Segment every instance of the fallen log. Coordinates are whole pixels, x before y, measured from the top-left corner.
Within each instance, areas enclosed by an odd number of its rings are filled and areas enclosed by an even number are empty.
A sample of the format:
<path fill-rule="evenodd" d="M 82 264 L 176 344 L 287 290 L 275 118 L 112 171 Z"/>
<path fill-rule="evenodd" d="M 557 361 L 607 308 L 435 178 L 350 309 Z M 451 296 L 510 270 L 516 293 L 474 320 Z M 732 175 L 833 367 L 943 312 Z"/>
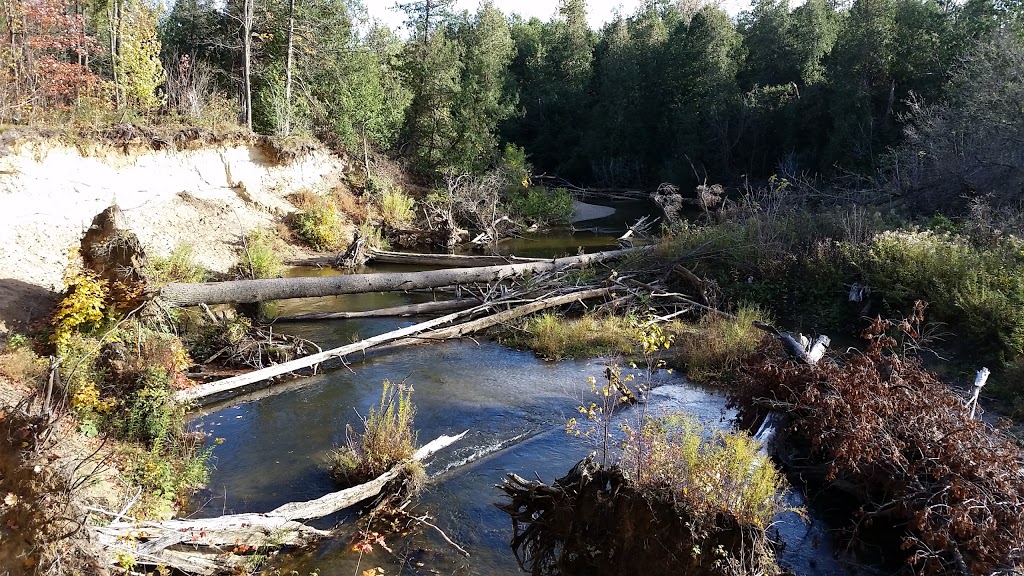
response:
<path fill-rule="evenodd" d="M 272 548 L 303 546 L 330 535 L 329 531 L 313 528 L 297 521 L 321 518 L 357 504 L 380 493 L 387 483 L 399 477 L 408 463 L 403 461 L 369 482 L 325 495 L 315 500 L 285 504 L 265 514 L 254 513 L 226 515 L 207 519 L 171 520 L 156 522 L 118 522 L 89 528 L 112 566 L 119 555 L 130 554 L 139 563 L 165 566 L 193 574 L 215 574 L 246 563 L 246 552 L 265 552 Z M 417 450 L 410 461 L 421 461 L 464 437 L 468 430 L 454 436 L 441 436 Z"/>
<path fill-rule="evenodd" d="M 523 316 L 549 308 L 589 299 L 611 296 L 611 291 L 606 288 L 599 288 L 571 293 L 547 298 L 487 316 L 477 320 L 465 322 L 451 327 L 435 329 L 417 336 L 395 341 L 379 348 L 380 352 L 393 350 L 405 346 L 428 342 L 436 342 L 459 338 Z"/>
<path fill-rule="evenodd" d="M 180 307 L 219 303 L 252 303 L 273 300 L 372 292 L 400 291 L 481 282 L 496 282 L 530 273 L 537 273 L 577 266 L 584 266 L 614 259 L 649 248 L 645 247 L 610 251 L 542 261 L 473 268 L 457 268 L 407 273 L 358 274 L 323 277 L 282 278 L 204 283 L 171 283 L 161 289 L 158 294 L 164 302 Z"/>
<path fill-rule="evenodd" d="M 174 396 L 178 402 L 198 402 L 211 396 L 233 390 L 277 376 L 316 365 L 335 358 L 341 359 L 350 354 L 363 352 L 386 343 L 393 342 L 386 350 L 423 342 L 431 342 L 455 338 L 544 309 L 569 303 L 609 295 L 610 291 L 606 287 L 551 296 L 477 320 L 438 330 L 429 331 L 460 318 L 491 309 L 497 306 L 511 304 L 505 300 L 498 300 L 376 336 L 354 343 L 248 373 L 204 384 L 180 391 Z"/>
<path fill-rule="evenodd" d="M 378 263 L 417 265 L 430 266 L 437 265 L 455 268 L 467 268 L 487 266 L 550 261 L 546 259 L 534 258 L 525 258 L 513 256 L 459 255 L 409 253 L 375 250 L 370 250 L 370 261 Z"/>
<path fill-rule="evenodd" d="M 278 317 L 275 322 L 292 322 L 380 317 L 396 317 L 411 316 L 467 309 L 480 304 L 478 300 L 461 299 L 405 305 L 365 311 L 349 312 L 315 313 Z"/>

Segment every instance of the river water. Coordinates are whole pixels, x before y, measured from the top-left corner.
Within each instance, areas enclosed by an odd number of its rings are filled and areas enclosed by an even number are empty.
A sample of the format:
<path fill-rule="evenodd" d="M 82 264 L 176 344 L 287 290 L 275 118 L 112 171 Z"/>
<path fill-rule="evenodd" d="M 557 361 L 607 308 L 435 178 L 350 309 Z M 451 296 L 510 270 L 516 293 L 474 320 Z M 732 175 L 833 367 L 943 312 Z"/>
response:
<path fill-rule="evenodd" d="M 312 549 L 276 561 L 282 571 L 296 570 L 303 575 L 318 569 L 320 576 L 351 575 L 379 566 L 388 574 L 456 574 L 509 575 L 521 573 L 510 548 L 511 521 L 492 504 L 502 499 L 495 486 L 509 473 L 553 481 L 596 447 L 567 436 L 564 424 L 589 389 L 588 377 L 601 378 L 607 360 L 545 362 L 529 352 L 517 351 L 492 342 L 468 340 L 411 348 L 373 358 L 263 392 L 257 396 L 207 408 L 191 425 L 225 441 L 214 448 L 214 466 L 208 488 L 196 496 L 194 517 L 216 516 L 224 512 L 266 512 L 286 502 L 313 499 L 336 489 L 325 469 L 326 454 L 344 439 L 346 425 L 354 425 L 379 401 L 382 380 L 403 381 L 414 388 L 418 437 L 424 443 L 440 435 L 470 431 L 463 440 L 435 456 L 427 466 L 430 487 L 416 502 L 415 514 L 430 514 L 435 524 L 470 553 L 469 559 L 460 555 L 431 529 L 388 540 L 391 553 L 378 546 L 363 557 L 350 550 L 350 532 L 358 511 L 348 511 L 320 521 L 317 526 L 328 527 L 341 523 L 340 536 Z M 812 516 L 809 524 L 789 512 L 778 518 L 779 539 L 786 544 L 780 559 L 797 574 L 838 574 L 845 570 L 833 557 L 827 525 Z M 536 239 L 520 239 L 503 247 L 504 252 L 524 256 L 550 256 L 609 248 L 638 210 L 633 208 L 599 221 L 578 223 L 576 234 L 569 231 Z M 732 415 L 721 392 L 694 385 L 678 375 L 660 374 L 652 398 L 653 411 L 683 411 L 714 426 L 729 427 Z M 413 323 L 418 319 L 361 319 L 281 325 L 275 328 L 313 340 L 326 349 Z M 281 314 L 378 308 L 426 300 L 430 295 L 387 293 L 281 302 Z M 327 270 L 295 269 L 293 275 L 335 274 Z M 794 504 L 801 504 L 799 495 L 790 496 Z"/>

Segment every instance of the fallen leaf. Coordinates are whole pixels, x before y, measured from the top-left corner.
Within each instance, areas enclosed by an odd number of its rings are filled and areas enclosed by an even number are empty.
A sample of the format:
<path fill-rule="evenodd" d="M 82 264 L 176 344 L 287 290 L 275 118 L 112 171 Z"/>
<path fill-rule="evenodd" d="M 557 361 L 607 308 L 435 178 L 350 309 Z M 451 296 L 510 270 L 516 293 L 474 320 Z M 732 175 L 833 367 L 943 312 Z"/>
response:
<path fill-rule="evenodd" d="M 9 492 L 4 499 L 4 503 L 9 506 L 13 506 L 17 504 L 19 500 L 18 496 L 12 492 Z"/>

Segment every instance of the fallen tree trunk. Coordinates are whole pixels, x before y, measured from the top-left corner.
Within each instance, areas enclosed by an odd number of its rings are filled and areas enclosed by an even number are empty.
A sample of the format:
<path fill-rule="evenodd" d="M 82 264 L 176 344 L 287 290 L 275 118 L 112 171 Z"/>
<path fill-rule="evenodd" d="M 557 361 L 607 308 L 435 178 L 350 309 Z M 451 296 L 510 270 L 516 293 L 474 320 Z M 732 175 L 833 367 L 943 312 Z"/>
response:
<path fill-rule="evenodd" d="M 90 529 L 112 565 L 119 554 L 130 554 L 139 563 L 165 566 L 194 574 L 215 574 L 244 564 L 249 552 L 265 553 L 267 549 L 288 546 L 302 546 L 328 536 L 330 532 L 313 528 L 297 521 L 321 518 L 357 504 L 380 493 L 387 483 L 398 477 L 405 470 L 406 462 L 401 462 L 370 482 L 328 494 L 315 500 L 285 504 L 268 513 L 235 514 L 205 519 L 152 522 L 117 522 Z M 421 461 L 464 437 L 468 430 L 454 436 L 442 436 L 415 451 L 411 461 Z"/>
<path fill-rule="evenodd" d="M 316 365 L 334 358 L 343 358 L 347 355 L 362 352 L 389 342 L 394 342 L 385 349 L 389 350 L 418 343 L 455 338 L 544 309 L 570 303 L 609 295 L 611 291 L 605 287 L 551 296 L 477 320 L 438 330 L 431 330 L 460 318 L 491 309 L 497 306 L 511 303 L 507 301 L 496 301 L 365 339 L 361 341 L 252 372 L 200 385 L 177 393 L 174 398 L 180 402 L 197 402 L 214 395 L 233 390 L 277 376 Z"/>
<path fill-rule="evenodd" d="M 432 266 L 436 265 L 452 268 L 473 267 L 547 261 L 547 259 L 510 256 L 465 255 L 413 253 L 368 249 L 367 260 L 378 263 Z M 288 260 L 286 264 L 296 266 L 312 266 L 347 267 L 343 262 L 343 258 L 336 256 L 327 256 Z"/>
<path fill-rule="evenodd" d="M 365 311 L 349 312 L 313 313 L 280 317 L 276 319 L 275 323 L 289 322 L 365 318 L 378 317 L 392 317 L 411 316 L 441 312 L 446 312 L 467 309 L 480 304 L 478 300 L 461 299 L 406 305 Z"/>
<path fill-rule="evenodd" d="M 273 300 L 372 292 L 399 291 L 481 282 L 496 282 L 530 273 L 545 272 L 575 266 L 584 266 L 618 258 L 647 248 L 631 248 L 542 261 L 473 268 L 451 269 L 406 273 L 361 274 L 321 277 L 282 278 L 205 283 L 171 283 L 161 289 L 159 295 L 166 303 L 180 307 L 218 303 L 252 303 Z"/>

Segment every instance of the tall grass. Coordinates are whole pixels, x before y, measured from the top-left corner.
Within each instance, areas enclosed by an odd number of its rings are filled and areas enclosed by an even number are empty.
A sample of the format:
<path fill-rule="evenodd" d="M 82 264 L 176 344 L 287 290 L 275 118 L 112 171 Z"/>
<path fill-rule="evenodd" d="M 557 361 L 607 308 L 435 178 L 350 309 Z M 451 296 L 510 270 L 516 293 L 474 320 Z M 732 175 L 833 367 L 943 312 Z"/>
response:
<path fill-rule="evenodd" d="M 301 210 L 292 216 L 290 223 L 297 236 L 311 247 L 317 250 L 340 250 L 344 248 L 346 239 L 344 219 L 336 204 L 333 200 L 310 193 L 295 196 L 295 201 Z"/>
<path fill-rule="evenodd" d="M 256 230 L 247 234 L 239 256 L 239 260 L 233 268 L 234 275 L 240 278 L 253 279 L 263 279 L 280 277 L 284 268 L 282 260 L 275 248 L 275 238 L 273 234 L 265 230 Z"/>
<path fill-rule="evenodd" d="M 382 387 L 382 393 L 379 407 L 371 408 L 368 416 L 362 419 L 363 431 L 358 433 L 348 426 L 346 443 L 332 451 L 328 456 L 331 475 L 343 485 L 354 485 L 378 476 L 397 464 L 412 457 L 416 449 L 417 435 L 414 429 L 415 407 L 411 400 L 412 389 L 402 384 L 395 384 L 385 380 Z"/>
<path fill-rule="evenodd" d="M 785 509 L 784 496 L 788 484 L 767 456 L 760 453 L 760 446 L 754 439 L 742 432 L 709 431 L 705 426 L 685 415 L 673 415 L 648 420 L 641 431 L 628 430 L 622 460 L 628 462 L 638 457 L 637 447 L 642 446 L 639 465 L 633 479 L 639 487 L 670 493 L 677 499 L 686 502 L 696 517 L 712 518 L 721 511 L 729 512 L 740 524 L 766 528 L 776 514 Z"/>
<path fill-rule="evenodd" d="M 634 330 L 631 322 L 627 319 L 604 315 L 588 315 L 578 318 L 564 318 L 551 312 L 529 317 L 524 325 L 525 335 L 517 338 L 515 343 L 530 348 L 548 359 L 574 358 L 612 354 L 630 354 L 634 347 Z"/>
<path fill-rule="evenodd" d="M 725 377 L 738 366 L 741 360 L 756 348 L 765 333 L 751 325 L 754 320 L 769 322 L 768 314 L 757 306 L 741 306 L 732 318 L 716 314 L 707 314 L 694 324 L 681 325 L 676 342 L 677 363 L 685 367 L 688 377 L 696 381 L 716 381 Z"/>
<path fill-rule="evenodd" d="M 198 283 L 206 281 L 210 276 L 209 271 L 196 260 L 193 246 L 188 243 L 179 243 L 172 250 L 167 258 L 157 257 L 150 258 L 147 272 L 154 281 L 160 284 L 175 282 L 192 283 Z"/>
<path fill-rule="evenodd" d="M 378 198 L 378 207 L 380 211 L 382 223 L 388 228 L 394 230 L 400 230 L 409 228 L 413 222 L 415 201 L 398 186 L 385 186 Z"/>

